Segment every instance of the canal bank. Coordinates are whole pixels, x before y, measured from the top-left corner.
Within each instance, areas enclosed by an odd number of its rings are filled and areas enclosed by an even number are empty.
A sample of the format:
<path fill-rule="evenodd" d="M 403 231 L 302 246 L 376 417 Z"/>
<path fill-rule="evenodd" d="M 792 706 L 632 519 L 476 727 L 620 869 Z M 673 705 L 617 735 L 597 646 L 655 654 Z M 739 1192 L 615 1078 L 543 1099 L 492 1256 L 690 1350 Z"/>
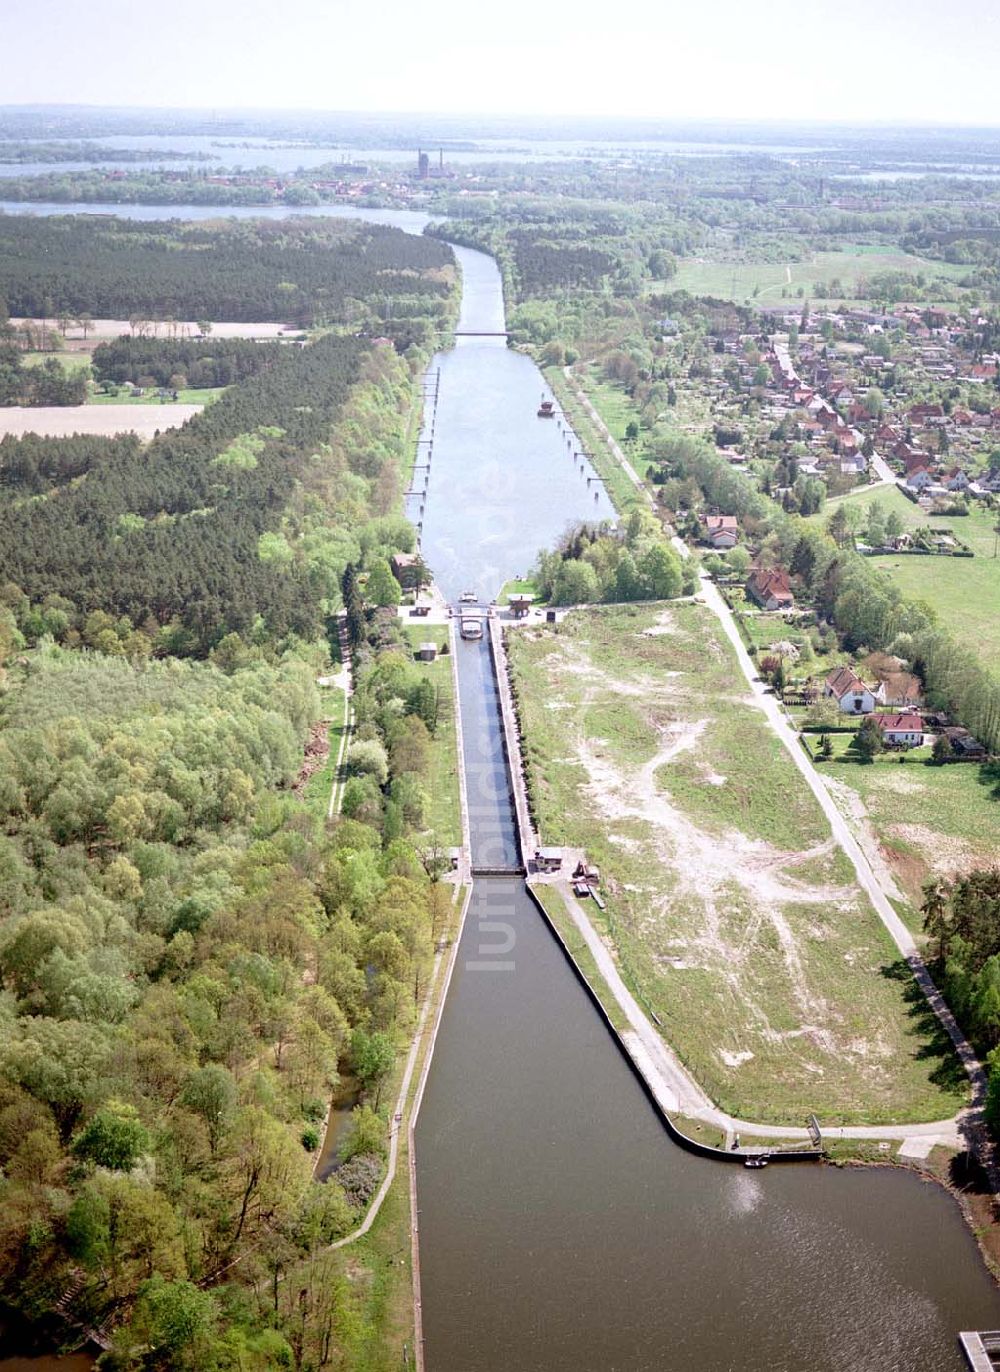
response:
<path fill-rule="evenodd" d="M 476 879 L 414 1126 L 420 1245 L 420 1315 L 429 1372 L 495 1369 L 728 1368 L 736 1363 L 755 1372 L 798 1372 L 800 1367 L 958 1371 L 957 1329 L 998 1323 L 997 1296 L 950 1198 L 901 1171 L 712 1168 L 666 1139 L 660 1116 L 522 881 L 513 876 Z M 523 571 L 539 545 L 557 540 L 573 497 L 576 465 L 506 440 L 509 419 L 469 414 L 468 397 L 484 393 L 511 354 L 468 339 L 456 348 L 458 396 L 444 364 L 436 418 L 434 486 L 428 495 L 422 549 L 451 599 L 470 586 L 488 601 L 505 578 Z M 483 644 L 457 644 L 473 866 L 517 864 L 516 801 L 504 793 L 507 757 L 498 691 Z M 471 453 L 504 478 L 474 488 L 459 464 L 453 475 L 476 492 L 467 528 L 465 503 L 453 498 L 450 450 L 469 468 Z M 548 519 L 547 537 L 537 538 L 541 511 Z M 538 381 L 524 397 L 537 407 Z"/>

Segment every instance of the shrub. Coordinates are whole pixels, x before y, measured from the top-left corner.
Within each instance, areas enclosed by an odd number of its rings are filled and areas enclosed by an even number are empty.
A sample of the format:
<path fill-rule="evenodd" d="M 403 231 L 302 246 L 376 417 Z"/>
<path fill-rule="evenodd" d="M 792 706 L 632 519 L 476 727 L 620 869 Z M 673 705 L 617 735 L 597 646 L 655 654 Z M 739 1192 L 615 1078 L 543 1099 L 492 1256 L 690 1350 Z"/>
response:
<path fill-rule="evenodd" d="M 371 1154 L 357 1154 L 336 1170 L 336 1180 L 342 1189 L 350 1205 L 357 1209 L 364 1209 L 372 1198 L 380 1182 L 382 1171 L 382 1163 L 380 1158 Z"/>

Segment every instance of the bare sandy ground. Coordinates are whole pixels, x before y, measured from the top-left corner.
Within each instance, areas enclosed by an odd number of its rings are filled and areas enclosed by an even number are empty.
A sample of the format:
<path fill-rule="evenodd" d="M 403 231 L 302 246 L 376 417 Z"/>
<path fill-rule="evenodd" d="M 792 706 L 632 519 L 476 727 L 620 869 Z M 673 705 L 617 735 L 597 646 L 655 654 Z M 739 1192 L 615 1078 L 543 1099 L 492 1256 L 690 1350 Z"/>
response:
<path fill-rule="evenodd" d="M 231 338 L 239 337 L 252 338 L 274 338 L 284 333 L 293 334 L 301 332 L 282 323 L 270 322 L 213 322 L 210 337 Z M 90 347 L 95 339 L 115 337 L 132 332 L 128 320 L 94 319 L 89 327 L 86 346 Z M 154 332 L 151 327 L 147 332 L 158 338 L 195 338 L 199 336 L 198 325 L 192 321 L 179 321 L 176 325 L 168 326 L 161 322 Z M 65 336 L 70 347 L 84 343 L 83 331 L 75 325 L 69 328 Z M 20 318 L 13 318 L 11 322 L 17 325 L 26 321 Z M 36 324 L 40 321 L 28 321 Z"/>
<path fill-rule="evenodd" d="M 287 332 L 289 336 L 302 332 L 285 324 L 268 324 L 260 322 L 241 323 L 220 321 L 211 325 L 210 339 L 275 339 Z M 121 333 L 133 333 L 128 320 L 92 320 L 84 339 L 84 331 L 74 323 L 66 332 L 66 344 L 71 348 L 92 347 L 96 339 L 117 339 Z M 199 339 L 199 329 L 193 320 L 178 320 L 176 325 L 159 324 L 144 331 L 154 339 Z M 26 320 L 12 319 L 10 324 L 25 324 Z M 38 320 L 29 320 L 30 324 L 38 324 Z"/>
<path fill-rule="evenodd" d="M 157 405 L 95 405 L 56 407 L 0 407 L 0 436 L 33 433 L 43 436 L 62 437 L 77 434 L 112 436 L 119 433 L 134 432 L 142 439 L 151 439 L 155 432 L 177 427 L 202 410 L 203 405 L 179 404 Z"/>

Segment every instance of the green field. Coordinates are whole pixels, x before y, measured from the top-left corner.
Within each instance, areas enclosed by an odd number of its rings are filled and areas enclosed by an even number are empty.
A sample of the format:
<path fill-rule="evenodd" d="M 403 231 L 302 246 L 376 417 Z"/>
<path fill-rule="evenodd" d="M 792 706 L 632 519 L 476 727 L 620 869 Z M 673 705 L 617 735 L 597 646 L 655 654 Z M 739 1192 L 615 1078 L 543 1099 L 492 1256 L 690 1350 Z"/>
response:
<path fill-rule="evenodd" d="M 497 604 L 502 605 L 507 605 L 512 595 L 530 595 L 534 597 L 536 603 L 544 603 L 536 581 L 529 577 L 509 579 L 502 587 L 497 598 Z"/>
<path fill-rule="evenodd" d="M 125 392 L 115 395 L 111 395 L 95 392 L 88 397 L 87 404 L 132 405 L 138 406 L 171 404 L 169 403 L 208 405 L 218 398 L 225 388 L 210 388 L 196 389 L 187 388 L 178 390 L 176 403 L 172 401 L 172 392 L 167 400 L 160 399 L 154 389 L 140 397 L 133 397 Z"/>
<path fill-rule="evenodd" d="M 338 773 L 337 762 L 342 739 L 347 726 L 345 710 L 346 698 L 342 690 L 335 687 L 325 688 L 322 699 L 325 711 L 331 722 L 328 732 L 329 753 L 325 764 L 311 775 L 303 793 L 303 798 L 313 812 L 323 819 L 327 817 L 333 785 Z"/>
<path fill-rule="evenodd" d="M 1000 849 L 1000 769 L 995 765 L 957 764 L 937 766 L 928 759 L 929 749 L 913 750 L 905 754 L 882 754 L 871 764 L 861 763 L 849 749 L 854 735 L 831 735 L 835 755 L 830 762 L 816 762 L 818 770 L 836 782 L 850 787 L 863 801 L 877 840 L 901 891 L 915 911 L 920 907 L 922 883 L 935 874 L 948 876 L 975 866 L 994 864 Z"/>
<path fill-rule="evenodd" d="M 824 527 L 839 506 L 862 512 L 867 518 L 867 511 L 875 502 L 880 505 L 884 515 L 894 512 L 899 516 L 905 529 L 910 529 L 935 523 L 948 524 L 952 522 L 951 517 L 934 520 L 915 503 L 909 500 L 895 484 L 888 486 L 860 486 L 842 496 L 827 500 L 819 513 L 808 517 L 807 522 Z M 959 533 L 967 521 L 961 519 L 955 522 Z"/>
<path fill-rule="evenodd" d="M 976 554 L 972 559 L 892 554 L 873 559 L 873 564 L 893 578 L 910 598 L 924 601 L 936 612 L 939 622 L 967 647 L 976 652 L 985 666 L 995 671 L 1000 658 L 1000 586 L 1000 537 L 997 533 L 1000 511 L 989 511 L 974 503 L 969 516 L 930 516 L 893 486 L 859 490 L 826 503 L 822 512 L 807 521 L 824 527 L 838 506 L 866 510 L 877 501 L 885 514 L 896 511 L 907 530 L 918 527 L 949 528 Z"/>
<path fill-rule="evenodd" d="M 833 845 L 823 814 L 761 714 L 747 703 L 732 650 L 710 611 L 691 603 L 618 607 L 576 613 L 555 629 L 530 629 L 510 635 L 532 795 L 544 843 L 581 845 L 601 868 L 611 933 L 624 973 L 662 1020 L 665 1038 L 718 1103 L 730 1113 L 763 1121 L 794 1121 L 813 1109 L 827 1122 L 936 1119 L 953 1113 L 965 1088 L 949 1049 L 934 1035 L 894 946 L 859 888 L 845 855 Z"/>
<path fill-rule="evenodd" d="M 916 257 L 891 247 L 879 245 L 852 245 L 841 252 L 820 252 L 803 261 L 783 263 L 737 263 L 721 260 L 684 258 L 679 261 L 677 273 L 670 283 L 671 288 L 687 290 L 693 294 L 738 301 L 755 300 L 765 304 L 780 304 L 782 289 L 786 292 L 791 310 L 801 298 L 813 299 L 814 283 L 821 282 L 828 286 L 838 278 L 843 288 L 836 295 L 837 300 L 861 300 L 855 291 L 858 281 L 879 272 L 898 271 L 913 274 L 922 273 L 929 279 L 956 280 L 968 273 L 968 268 Z M 803 297 L 796 295 L 799 287 L 803 287 Z"/>
<path fill-rule="evenodd" d="M 618 513 L 626 512 L 642 498 L 609 446 L 605 437 L 599 430 L 582 405 L 574 389 L 567 381 L 560 368 L 545 368 L 546 378 L 584 448 L 590 456 L 594 469 L 603 480 L 608 494 Z M 614 424 L 608 423 L 613 437 L 616 433 Z M 622 424 L 620 432 L 625 431 Z"/>
<path fill-rule="evenodd" d="M 873 559 L 875 565 L 893 578 L 909 597 L 927 602 L 937 614 L 939 623 L 953 634 L 957 640 L 975 652 L 987 668 L 997 671 L 1000 660 L 1000 558 L 995 555 L 1000 543 L 996 530 L 1000 513 L 975 508 L 968 517 L 946 517 L 936 520 L 922 516 L 918 522 L 953 527 L 958 536 L 970 546 L 976 555 L 972 558 L 928 557 L 892 555 Z"/>
<path fill-rule="evenodd" d="M 29 352 L 21 355 L 21 360 L 25 365 L 34 366 L 40 365 L 49 358 L 55 358 L 67 373 L 89 370 L 91 362 L 90 353 L 70 352 Z"/>

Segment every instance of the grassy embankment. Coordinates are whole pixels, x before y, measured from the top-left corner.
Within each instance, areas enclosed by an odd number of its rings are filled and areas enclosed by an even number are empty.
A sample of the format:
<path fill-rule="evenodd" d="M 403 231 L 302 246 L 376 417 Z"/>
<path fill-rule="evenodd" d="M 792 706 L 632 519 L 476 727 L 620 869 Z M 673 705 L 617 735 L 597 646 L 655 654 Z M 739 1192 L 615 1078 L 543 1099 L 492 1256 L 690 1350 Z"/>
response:
<path fill-rule="evenodd" d="M 351 1284 L 363 1292 L 364 1346 L 354 1372 L 394 1372 L 415 1367 L 413 1328 L 413 1283 L 411 1233 L 409 1122 L 425 1061 L 430 1037 L 443 998 L 449 958 L 447 951 L 441 962 L 438 977 L 429 992 L 429 1004 L 421 1043 L 402 1113 L 395 1177 L 367 1234 L 338 1250 Z M 450 948 L 456 937 L 467 888 L 458 888 L 444 937 Z M 405 1067 L 405 1053 L 400 1054 L 384 1093 L 395 1109 Z"/>
<path fill-rule="evenodd" d="M 554 924 L 577 966 L 600 1001 L 615 1028 L 621 1033 L 629 1028 L 628 1020 L 611 991 L 584 939 L 577 928 L 559 891 L 550 885 L 539 883 L 532 888 L 535 895 Z M 600 913 L 595 905 L 586 911 L 593 924 L 600 927 Z"/>
<path fill-rule="evenodd" d="M 696 604 L 601 609 L 577 614 L 557 630 L 518 632 L 511 642 L 526 734 L 526 755 L 543 841 L 583 846 L 604 871 L 610 929 L 625 972 L 663 1022 L 663 1035 L 717 1102 L 730 1113 L 763 1121 L 796 1122 L 812 1109 L 829 1123 L 929 1119 L 951 1115 L 965 1096 L 964 1079 L 884 929 L 855 883 L 847 859 L 833 845 L 822 813 L 762 716 L 732 691 L 739 678 L 735 658 L 714 617 Z"/>
<path fill-rule="evenodd" d="M 459 791 L 456 722 L 456 707 L 451 655 L 447 653 L 441 655 L 441 648 L 449 642 L 448 626 L 413 623 L 404 625 L 404 633 L 415 651 L 422 642 L 435 642 L 439 654 L 432 663 L 418 663 L 419 671 L 431 679 L 438 691 L 438 722 L 433 738 L 427 788 L 430 799 L 427 818 L 427 827 L 443 846 L 459 846 L 462 841 Z"/>
<path fill-rule="evenodd" d="M 607 493 L 619 514 L 624 513 L 643 499 L 610 449 L 606 438 L 599 430 L 581 403 L 575 389 L 567 380 L 560 367 L 545 368 L 545 377 L 598 475 L 603 479 Z"/>
<path fill-rule="evenodd" d="M 897 884 L 910 905 L 910 922 L 918 923 L 923 882 L 935 875 L 951 876 L 977 866 L 994 865 L 1000 852 L 1000 767 L 962 764 L 936 765 L 930 760 L 930 748 L 914 750 L 906 754 L 883 754 L 870 764 L 863 763 L 851 747 L 853 735 L 831 735 L 834 753 L 832 760 L 815 764 L 821 773 L 847 786 L 860 797 Z"/>

